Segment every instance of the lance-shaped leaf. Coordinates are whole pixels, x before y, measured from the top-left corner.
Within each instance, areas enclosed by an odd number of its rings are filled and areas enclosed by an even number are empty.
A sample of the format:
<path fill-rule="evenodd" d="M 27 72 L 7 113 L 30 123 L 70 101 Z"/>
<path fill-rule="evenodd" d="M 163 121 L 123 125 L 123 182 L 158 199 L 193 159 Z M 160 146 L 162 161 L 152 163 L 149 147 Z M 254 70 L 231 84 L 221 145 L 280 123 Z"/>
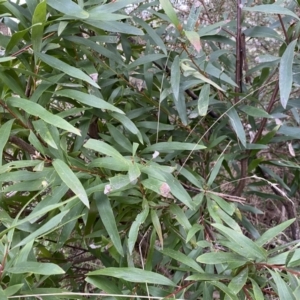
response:
<path fill-rule="evenodd" d="M 209 84 L 205 84 L 201 89 L 200 94 L 198 100 L 198 111 L 200 116 L 205 116 L 207 113 L 209 101 L 210 87 L 210 85 Z"/>
<path fill-rule="evenodd" d="M 227 113 L 228 116 L 230 120 L 232 126 L 237 135 L 237 136 L 244 147 L 246 147 L 246 135 L 241 121 L 238 114 L 234 108 L 232 107 Z"/>
<path fill-rule="evenodd" d="M 175 286 L 174 282 L 173 282 L 169 279 L 157 273 L 135 268 L 119 268 L 109 267 L 111 268 L 106 268 L 94 271 L 91 272 L 86 275 L 90 276 L 95 275 L 105 276 L 109 276 L 122 279 L 126 281 L 133 282 L 145 283 L 162 285 Z"/>
<path fill-rule="evenodd" d="M 193 151 L 204 149 L 206 148 L 205 146 L 191 143 L 175 142 L 159 142 L 161 143 L 154 144 L 146 148 L 141 152 L 146 153 L 157 151 L 163 153 L 167 153 L 179 150 L 184 151 L 184 150 Z"/>
<path fill-rule="evenodd" d="M 180 77 L 181 73 L 180 68 L 180 60 L 178 55 L 177 55 L 174 60 L 172 64 L 171 71 L 171 85 L 174 97 L 176 101 L 179 101 L 179 97 L 180 81 Z"/>
<path fill-rule="evenodd" d="M 62 61 L 52 56 L 42 53 L 36 53 L 37 56 L 44 62 L 55 69 L 57 69 L 70 76 L 84 81 L 95 87 L 100 89 L 100 88 L 97 83 L 96 83 L 92 80 L 90 76 L 89 76 L 79 69 L 69 65 Z"/>
<path fill-rule="evenodd" d="M 80 181 L 66 163 L 59 159 L 57 159 L 53 161 L 53 166 L 59 176 L 62 180 L 74 193 L 83 203 L 85 205 L 89 208 L 89 201 L 85 190 Z"/>
<path fill-rule="evenodd" d="M 124 114 L 124 112 L 113 105 L 109 103 L 104 100 L 93 95 L 84 93 L 73 89 L 63 89 L 65 90 L 60 90 L 56 92 L 56 96 L 57 95 L 74 99 L 83 104 L 97 108 L 109 110 L 117 112 L 121 114 Z"/>
<path fill-rule="evenodd" d="M 170 1 L 168 0 L 160 0 L 160 3 L 167 16 L 168 16 L 171 21 L 175 26 L 176 27 L 180 24 L 179 21 L 179 20 L 173 7 Z"/>
<path fill-rule="evenodd" d="M 46 21 L 47 7 L 46 1 L 42 1 L 37 5 L 33 15 L 32 22 L 33 25 L 37 25 L 32 27 L 32 42 L 34 54 L 40 52 L 42 44 L 43 33 L 44 29 L 44 25 Z M 35 56 L 35 61 L 37 61 L 37 59 Z"/>
<path fill-rule="evenodd" d="M 281 104 L 285 109 L 289 98 L 292 87 L 293 77 L 293 72 L 292 68 L 294 55 L 294 51 L 297 40 L 295 40 L 289 44 L 284 53 L 281 59 L 279 70 L 279 82 L 280 98 Z"/>
<path fill-rule="evenodd" d="M 73 133 L 80 136 L 81 135 L 79 130 L 74 127 L 69 123 L 62 118 L 56 115 L 51 114 L 51 113 L 40 105 L 31 101 L 21 98 L 11 97 L 7 99 L 7 101 L 10 106 L 21 108 L 29 114 L 38 117 L 48 123 L 57 127 Z"/>
<path fill-rule="evenodd" d="M 294 13 L 290 10 L 279 5 L 271 4 L 267 5 L 258 5 L 251 7 L 244 7 L 243 9 L 244 11 L 257 12 L 265 13 L 270 14 L 279 14 L 288 15 L 293 17 L 299 20 L 299 17 Z"/>
<path fill-rule="evenodd" d="M 106 195 L 102 193 L 98 192 L 96 193 L 95 194 L 95 198 L 96 204 L 100 217 L 105 228 L 114 246 L 118 252 L 121 256 L 124 256 L 123 248 L 117 226 L 115 217 L 111 206 L 110 201 Z"/>
<path fill-rule="evenodd" d="M 17 274 L 21 274 L 30 273 L 44 275 L 51 275 L 64 274 L 65 272 L 64 270 L 57 265 L 53 263 L 41 263 L 37 262 L 27 261 L 28 262 L 23 262 L 19 265 L 17 265 L 7 270 L 10 273 Z"/>
<path fill-rule="evenodd" d="M 140 226 L 144 223 L 149 213 L 149 206 L 147 200 L 144 200 L 143 203 L 144 208 L 142 212 L 137 215 L 135 220 L 132 224 L 129 231 L 128 238 L 128 248 L 131 256 L 137 239 Z"/>
<path fill-rule="evenodd" d="M 14 248 L 19 247 L 31 242 L 35 239 L 44 235 L 54 230 L 62 220 L 65 215 L 70 211 L 66 210 L 60 213 L 52 218 L 46 223 L 36 230 L 34 231 L 15 246 Z"/>
<path fill-rule="evenodd" d="M 58 11 L 70 16 L 81 19 L 86 19 L 89 17 L 89 13 L 81 8 L 80 6 L 73 1 L 71 0 L 62 0 L 64 1 L 58 0 L 47 0 L 47 4 Z"/>
<path fill-rule="evenodd" d="M 2 164 L 2 160 L 3 150 L 7 142 L 10 135 L 11 130 L 14 119 L 8 121 L 0 127 L 0 167 Z"/>
<path fill-rule="evenodd" d="M 97 140 L 93 139 L 89 139 L 84 145 L 85 148 L 91 149 L 104 154 L 112 157 L 123 162 L 127 162 L 127 160 L 115 149 L 111 146 L 102 141 Z"/>

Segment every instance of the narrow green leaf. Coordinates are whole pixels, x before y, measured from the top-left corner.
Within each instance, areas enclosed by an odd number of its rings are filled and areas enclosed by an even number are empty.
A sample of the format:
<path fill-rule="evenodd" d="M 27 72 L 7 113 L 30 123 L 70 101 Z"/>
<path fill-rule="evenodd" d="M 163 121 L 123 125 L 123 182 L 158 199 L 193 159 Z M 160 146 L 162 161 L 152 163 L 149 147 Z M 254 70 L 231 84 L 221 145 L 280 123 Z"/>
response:
<path fill-rule="evenodd" d="M 243 269 L 231 280 L 231 281 L 228 286 L 230 290 L 234 292 L 234 294 L 238 294 L 242 289 L 246 283 L 248 279 L 248 269 L 247 267 Z"/>
<path fill-rule="evenodd" d="M 178 55 L 177 55 L 174 60 L 171 67 L 171 85 L 174 97 L 176 101 L 179 101 L 180 80 L 181 73 L 180 68 L 180 59 Z"/>
<path fill-rule="evenodd" d="M 147 153 L 156 151 L 164 153 L 171 153 L 178 150 L 185 151 L 183 150 L 192 151 L 201 150 L 206 148 L 205 146 L 197 144 L 180 142 L 159 142 L 161 143 L 154 144 L 149 146 L 142 151 L 143 153 Z"/>
<path fill-rule="evenodd" d="M 160 250 L 161 253 L 174 259 L 179 263 L 181 263 L 192 268 L 194 270 L 200 273 L 204 273 L 203 269 L 197 264 L 195 260 L 178 251 L 172 249 L 166 248 L 162 250 Z"/>
<path fill-rule="evenodd" d="M 292 258 L 289 261 L 287 267 L 292 268 L 299 267 L 300 265 L 300 249 L 296 249 L 293 254 Z"/>
<path fill-rule="evenodd" d="M 141 144 L 143 144 L 143 140 L 142 136 L 140 132 L 136 126 L 127 116 L 122 114 L 116 113 L 115 114 L 114 112 L 110 114 L 121 123 L 122 123 L 123 126 L 133 134 L 137 136 Z"/>
<path fill-rule="evenodd" d="M 184 72 L 183 74 L 185 77 L 190 76 L 194 76 L 194 77 L 199 79 L 206 83 L 207 83 L 213 86 L 219 90 L 221 91 L 225 91 L 220 86 L 213 81 L 208 78 L 193 68 L 183 63 L 181 63 L 181 67 Z"/>
<path fill-rule="evenodd" d="M 243 7 L 243 10 L 246 11 L 255 12 L 259 12 L 269 14 L 280 14 L 292 16 L 298 20 L 300 20 L 298 16 L 290 10 L 286 8 L 279 5 L 273 4 L 269 4 L 265 5 L 258 5 L 251 7 Z"/>
<path fill-rule="evenodd" d="M 110 170 L 119 171 L 128 171 L 129 169 L 130 164 L 129 163 L 127 160 L 123 160 L 117 159 L 113 157 L 100 157 L 102 158 L 97 158 L 92 161 L 89 165 L 89 167 L 97 167 L 106 169 Z"/>
<path fill-rule="evenodd" d="M 135 268 L 117 268 L 109 267 L 111 268 L 106 268 L 90 272 L 86 275 L 91 276 L 96 275 L 105 276 L 109 276 L 122 279 L 126 281 L 133 282 L 155 284 L 161 285 L 176 286 L 171 280 L 157 273 Z"/>
<path fill-rule="evenodd" d="M 237 135 L 237 136 L 244 147 L 246 147 L 246 135 L 241 121 L 238 114 L 234 108 L 232 107 L 227 113 L 228 116 L 230 120 L 232 126 Z"/>
<path fill-rule="evenodd" d="M 14 121 L 14 119 L 12 119 L 3 124 L 0 128 L 0 166 L 2 166 L 2 160 L 4 147 L 5 147 L 8 141 L 11 131 L 12 126 Z"/>
<path fill-rule="evenodd" d="M 278 295 L 280 300 L 296 300 L 291 289 L 287 283 L 282 279 L 281 274 L 277 271 L 275 271 L 269 270 L 275 282 L 277 289 Z"/>
<path fill-rule="evenodd" d="M 263 300 L 265 299 L 260 287 L 254 280 L 250 278 L 252 284 L 254 296 L 255 296 L 255 300 Z"/>
<path fill-rule="evenodd" d="M 107 232 L 110 237 L 113 244 L 118 252 L 121 256 L 124 256 L 123 248 L 121 242 L 121 241 L 116 223 L 116 221 L 110 202 L 108 198 L 105 194 L 98 192 L 96 192 L 94 197 L 96 202 L 96 204 L 100 217 L 105 228 Z M 90 274 L 88 275 L 96 275 L 94 274 L 88 273 Z"/>
<path fill-rule="evenodd" d="M 96 83 L 86 74 L 80 69 L 77 68 L 69 65 L 62 61 L 52 56 L 42 53 L 36 53 L 37 56 L 44 62 L 55 69 L 57 69 L 70 76 L 84 81 L 95 87 L 100 89 L 100 88 L 97 83 Z"/>
<path fill-rule="evenodd" d="M 216 281 L 212 281 L 209 283 L 215 286 L 223 292 L 226 296 L 226 300 L 240 300 L 226 285 L 220 282 Z"/>
<path fill-rule="evenodd" d="M 47 7 L 46 1 L 42 1 L 36 6 L 32 19 L 32 25 L 37 25 L 32 27 L 32 43 L 34 54 L 40 52 L 42 44 L 43 33 L 44 29 L 44 25 L 46 21 Z M 35 62 L 37 62 L 37 59 L 35 55 Z"/>
<path fill-rule="evenodd" d="M 247 259 L 244 257 L 238 254 L 226 252 L 210 252 L 212 253 L 207 253 L 203 254 L 196 259 L 198 262 L 206 264 L 218 264 L 234 262 L 238 261 L 247 263 Z"/>
<path fill-rule="evenodd" d="M 102 153 L 108 156 L 110 156 L 118 160 L 120 160 L 127 163 L 127 160 L 115 149 L 111 146 L 102 141 L 93 139 L 89 139 L 84 145 L 85 148 L 91 149 L 100 153 Z"/>
<path fill-rule="evenodd" d="M 63 13 L 66 15 L 74 17 L 80 19 L 86 19 L 89 17 L 89 13 L 81 8 L 80 6 L 71 0 L 62 0 L 64 1 L 58 0 L 47 0 L 47 4 L 58 11 Z"/>
<path fill-rule="evenodd" d="M 117 1 L 109 2 L 109 3 L 102 5 L 100 5 L 96 6 L 89 11 L 91 15 L 92 14 L 96 15 L 99 13 L 111 13 L 122 9 L 129 5 L 139 3 L 145 0 L 119 0 Z"/>
<path fill-rule="evenodd" d="M 74 127 L 69 123 L 60 117 L 56 115 L 51 114 L 51 113 L 40 105 L 31 101 L 21 98 L 11 97 L 7 99 L 8 104 L 14 107 L 17 107 L 22 109 L 28 113 L 29 114 L 38 117 L 48 123 L 57 127 L 73 133 L 80 136 L 80 131 Z"/>
<path fill-rule="evenodd" d="M 146 31 L 155 44 L 156 45 L 162 50 L 165 55 L 167 55 L 167 50 L 165 44 L 158 34 L 153 30 L 151 26 L 150 26 L 144 21 L 140 18 L 134 17 L 134 21 L 143 27 Z"/>
<path fill-rule="evenodd" d="M 209 197 L 215 201 L 222 209 L 223 210 L 229 215 L 234 215 L 232 214 L 236 211 L 236 207 L 233 203 L 229 203 L 225 200 L 217 195 L 216 195 L 212 193 L 207 193 Z M 241 231 L 241 230 L 242 229 L 238 230 Z"/>
<path fill-rule="evenodd" d="M 122 33 L 130 35 L 144 35 L 143 31 L 140 29 L 130 25 L 123 22 L 114 21 L 110 21 L 90 20 L 85 20 L 84 23 L 88 24 L 97 28 L 111 32 L 113 32 Z"/>
<path fill-rule="evenodd" d="M 53 275 L 64 274 L 65 272 L 64 270 L 57 265 L 53 263 L 47 263 L 31 262 L 27 261 L 29 262 L 22 262 L 22 264 L 12 267 L 7 270 L 10 273 L 17 274 L 21 274 L 30 273 L 44 275 Z"/>
<path fill-rule="evenodd" d="M 58 149 L 58 147 L 49 129 L 49 124 L 48 124 L 42 120 L 37 120 L 39 121 L 34 121 L 32 122 L 37 134 L 39 134 L 42 138 L 47 144 L 55 149 Z"/>
<path fill-rule="evenodd" d="M 30 234 L 20 242 L 16 245 L 15 244 L 14 248 L 19 247 L 25 245 L 35 239 L 39 238 L 48 233 L 52 231 L 56 228 L 63 218 L 63 217 L 70 211 L 66 210 L 60 213 L 52 218 L 46 223 Z"/>
<path fill-rule="evenodd" d="M 135 220 L 132 224 L 129 231 L 128 236 L 128 249 L 131 256 L 137 239 L 140 226 L 144 223 L 149 213 L 149 206 L 146 199 L 145 201 L 144 199 L 143 204 L 144 208 L 142 212 L 137 215 Z"/>
<path fill-rule="evenodd" d="M 170 214 L 171 212 L 174 216 L 174 217 L 179 223 L 183 228 L 186 232 L 187 231 L 192 227 L 187 217 L 183 211 L 178 205 L 172 204 L 171 203 L 170 210 Z"/>
<path fill-rule="evenodd" d="M 114 111 L 120 113 L 120 114 L 124 114 L 124 112 L 113 105 L 109 103 L 102 99 L 90 94 L 85 93 L 72 89 L 65 89 L 63 90 L 59 90 L 55 92 L 56 95 L 66 97 L 77 100 L 79 102 L 83 104 L 97 108 Z"/>
<path fill-rule="evenodd" d="M 192 275 L 187 277 L 185 280 L 189 280 L 194 281 L 192 280 L 199 281 L 209 281 L 220 280 L 228 281 L 232 279 L 232 276 L 228 275 L 211 274 L 209 273 L 197 273 L 199 274 Z"/>
<path fill-rule="evenodd" d="M 200 116 L 204 116 L 207 114 L 209 102 L 210 86 L 209 84 L 206 84 L 202 86 L 199 96 L 198 101 L 198 112 Z"/>
<path fill-rule="evenodd" d="M 197 232 L 202 230 L 204 229 L 202 225 L 197 224 L 193 224 L 191 228 L 189 229 L 186 239 L 186 243 L 187 243 L 194 237 Z"/>
<path fill-rule="evenodd" d="M 268 37 L 270 38 L 274 38 L 283 42 L 285 42 L 284 41 L 280 35 L 273 29 L 269 27 L 263 26 L 255 26 L 251 28 L 249 28 L 243 31 L 246 37 L 266 38 Z"/>
<path fill-rule="evenodd" d="M 252 259 L 265 260 L 266 258 L 266 251 L 262 248 L 261 248 L 257 245 L 251 240 L 242 233 L 236 231 L 220 224 L 213 224 L 214 227 L 219 231 L 226 236 L 228 240 L 232 242 L 235 246 L 235 251 L 246 258 Z"/>
<path fill-rule="evenodd" d="M 129 166 L 128 174 L 130 182 L 134 182 L 140 177 L 141 173 L 140 168 L 139 170 L 138 164 L 134 163 Z"/>
<path fill-rule="evenodd" d="M 159 218 L 155 210 L 153 209 L 151 209 L 151 217 L 152 223 L 157 234 L 159 239 L 160 245 L 163 249 L 164 242 L 163 241 L 163 237 L 162 230 Z"/>
<path fill-rule="evenodd" d="M 259 118 L 273 118 L 273 116 L 272 116 L 262 109 L 256 107 L 245 105 L 239 108 L 239 109 L 246 113 L 247 115 Z"/>
<path fill-rule="evenodd" d="M 147 54 L 149 55 L 142 56 L 135 60 L 130 64 L 128 65 L 128 69 L 136 68 L 137 66 L 150 63 L 151 62 L 156 61 L 162 58 L 164 58 L 167 56 L 164 54 Z"/>
<path fill-rule="evenodd" d="M 98 288 L 101 290 L 105 291 L 106 293 L 113 294 L 122 294 L 122 291 L 113 281 L 106 278 L 100 277 L 90 276 L 92 277 L 87 277 L 86 276 L 85 281 Z M 115 299 L 123 299 L 121 298 L 115 297 Z"/>
<path fill-rule="evenodd" d="M 15 71 L 11 69 L 10 70 L 4 71 L 5 70 L 0 70 L 0 77 L 1 85 L 3 86 L 7 86 L 13 93 L 18 95 L 21 97 L 26 97 L 23 88 L 19 79 Z"/>
<path fill-rule="evenodd" d="M 210 186 L 212 185 L 215 179 L 219 173 L 220 171 L 221 166 L 222 168 L 223 159 L 224 161 L 224 156 L 220 157 L 219 157 L 217 161 L 213 167 L 211 171 L 210 177 L 209 178 L 207 182 L 207 185 Z"/>
<path fill-rule="evenodd" d="M 24 285 L 24 283 L 20 283 L 22 284 L 17 284 L 7 287 L 4 292 L 7 297 L 8 295 L 8 297 L 13 295 L 17 293 Z"/>
<path fill-rule="evenodd" d="M 80 181 L 70 168 L 66 163 L 59 159 L 57 159 L 53 161 L 53 166 L 59 176 L 62 180 L 74 193 L 83 203 L 85 205 L 89 208 L 89 201 L 85 190 Z"/>
<path fill-rule="evenodd" d="M 290 43 L 287 47 L 283 55 L 282 56 L 280 63 L 279 72 L 279 81 L 280 99 L 281 105 L 285 108 L 286 108 L 292 87 L 293 77 L 293 71 L 292 66 L 293 64 L 294 52 L 297 41 L 297 39 L 296 39 Z"/>
<path fill-rule="evenodd" d="M 168 0 L 161 0 L 159 1 L 162 7 L 166 14 L 169 18 L 171 21 L 175 26 L 177 29 L 177 27 L 180 23 L 175 11 L 170 1 Z"/>
<path fill-rule="evenodd" d="M 107 127 L 109 131 L 111 136 L 118 145 L 119 145 L 130 153 L 132 152 L 132 145 L 128 138 L 119 130 L 114 126 L 111 124 L 107 123 Z"/>
<path fill-rule="evenodd" d="M 0 63 L 13 60 L 17 58 L 16 57 L 12 57 L 9 56 L 5 57 L 1 57 L 0 59 Z"/>
<path fill-rule="evenodd" d="M 260 236 L 255 242 L 260 247 L 267 243 L 282 232 L 294 222 L 295 222 L 295 219 L 290 219 L 274 227 L 269 229 Z"/>

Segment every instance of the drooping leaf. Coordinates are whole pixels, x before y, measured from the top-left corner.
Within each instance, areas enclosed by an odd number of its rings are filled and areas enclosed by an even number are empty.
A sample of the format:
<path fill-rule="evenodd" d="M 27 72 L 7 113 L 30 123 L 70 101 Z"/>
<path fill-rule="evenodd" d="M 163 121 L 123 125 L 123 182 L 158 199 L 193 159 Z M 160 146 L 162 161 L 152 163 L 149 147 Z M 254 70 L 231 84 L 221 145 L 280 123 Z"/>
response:
<path fill-rule="evenodd" d="M 299 17 L 294 13 L 290 10 L 286 8 L 279 5 L 273 4 L 268 4 L 264 5 L 258 5 L 251 7 L 243 7 L 243 9 L 244 11 L 257 12 L 269 14 L 279 14 L 288 15 L 293 17 L 299 20 Z"/>
<path fill-rule="evenodd" d="M 277 271 L 275 271 L 269 270 L 275 282 L 277 288 L 279 299 L 288 300 L 296 300 L 291 289 L 288 284 L 288 283 L 283 280 L 279 272 Z"/>
<path fill-rule="evenodd" d="M 186 265 L 187 266 L 191 267 L 194 270 L 200 273 L 202 273 L 204 272 L 202 268 L 201 268 L 199 264 L 197 264 L 195 260 L 178 251 L 168 248 L 163 249 L 165 250 L 160 250 L 160 252 L 176 260 L 176 261 Z"/>
<path fill-rule="evenodd" d="M 14 107 L 17 107 L 22 109 L 28 113 L 29 114 L 38 117 L 48 123 L 52 125 L 65 130 L 73 133 L 77 135 L 80 135 L 80 131 L 73 126 L 71 124 L 60 117 L 51 113 L 40 105 L 31 101 L 21 98 L 11 97 L 7 99 L 8 104 Z"/>
<path fill-rule="evenodd" d="M 93 139 L 89 139 L 84 145 L 85 148 L 91 149 L 104 154 L 112 157 L 123 162 L 127 162 L 125 158 L 115 149 L 113 147 L 102 141 L 97 140 Z"/>
<path fill-rule="evenodd" d="M 70 168 L 66 163 L 59 159 L 57 159 L 53 161 L 53 166 L 61 180 L 66 184 L 83 203 L 83 204 L 89 208 L 89 201 L 85 190 L 80 181 Z"/>
<path fill-rule="evenodd" d="M 65 14 L 66 15 L 71 16 L 75 18 L 82 19 L 86 19 L 89 17 L 89 13 L 81 8 L 80 6 L 71 0 L 66 0 L 62 1 L 58 0 L 47 0 L 47 4 L 57 10 Z"/>
<path fill-rule="evenodd" d="M 60 213 L 52 218 L 47 222 L 36 230 L 30 234 L 15 246 L 16 247 L 22 246 L 33 241 L 35 239 L 39 237 L 42 237 L 43 235 L 48 233 L 52 231 L 56 228 L 63 218 L 68 212 L 68 210 L 65 210 Z"/>
<path fill-rule="evenodd" d="M 101 219 L 103 224 L 106 229 L 107 232 L 110 237 L 113 244 L 118 252 L 121 256 L 124 256 L 124 253 L 117 225 L 116 223 L 114 214 L 109 200 L 107 196 L 101 192 L 97 192 L 94 197 L 95 199 L 97 208 Z M 89 273 L 89 275 L 95 275 L 93 274 Z"/>
<path fill-rule="evenodd" d="M 120 113 L 120 114 L 124 114 L 124 112 L 113 105 L 104 100 L 93 95 L 84 93 L 73 89 L 63 89 L 65 90 L 60 90 L 56 92 L 57 95 L 74 99 L 83 104 L 97 108 L 114 111 Z"/>
<path fill-rule="evenodd" d="M 47 55 L 49 54 L 40 53 L 36 53 L 37 57 L 41 59 L 44 62 L 55 69 L 59 70 L 68 75 L 74 78 L 76 78 L 84 81 L 95 87 L 100 89 L 100 88 L 97 83 L 96 83 L 86 74 L 80 69 L 69 65 L 61 60 L 53 56 Z"/>

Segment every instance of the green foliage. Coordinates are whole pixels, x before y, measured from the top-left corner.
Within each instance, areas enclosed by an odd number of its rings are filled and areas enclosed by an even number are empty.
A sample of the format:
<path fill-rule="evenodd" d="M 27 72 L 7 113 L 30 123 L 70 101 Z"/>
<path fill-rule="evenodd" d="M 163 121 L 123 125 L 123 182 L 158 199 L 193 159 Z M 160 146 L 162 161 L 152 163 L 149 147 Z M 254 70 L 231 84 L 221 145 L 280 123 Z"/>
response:
<path fill-rule="evenodd" d="M 149 2 L 138 0 L 104 1 L 82 0 L 26 0 L 23 4 L 0 0 L 0 16 L 12 35 L 0 34 L 0 182 L 1 186 L 0 217 L 0 275 L 1 279 L 0 298 L 83 299 L 90 293 L 94 299 L 132 299 L 140 296 L 155 299 L 299 299 L 299 276 L 300 254 L 297 241 L 299 234 L 295 201 L 299 188 L 299 76 L 299 5 L 292 1 L 287 7 L 269 4 L 239 7 L 237 22 L 219 19 L 205 27 L 197 22 L 202 12 L 196 0 L 187 16 L 183 17 L 169 0 Z M 287 212 L 286 218 L 266 230 L 262 221 L 254 222 L 271 201 Z M 272 53 L 250 56 L 246 43 L 272 37 L 277 47 Z M 253 26 L 247 23 L 248 12 L 266 14 L 265 23 Z M 146 10 L 149 18 L 141 17 Z M 277 243 L 285 235 L 290 237 Z"/>

